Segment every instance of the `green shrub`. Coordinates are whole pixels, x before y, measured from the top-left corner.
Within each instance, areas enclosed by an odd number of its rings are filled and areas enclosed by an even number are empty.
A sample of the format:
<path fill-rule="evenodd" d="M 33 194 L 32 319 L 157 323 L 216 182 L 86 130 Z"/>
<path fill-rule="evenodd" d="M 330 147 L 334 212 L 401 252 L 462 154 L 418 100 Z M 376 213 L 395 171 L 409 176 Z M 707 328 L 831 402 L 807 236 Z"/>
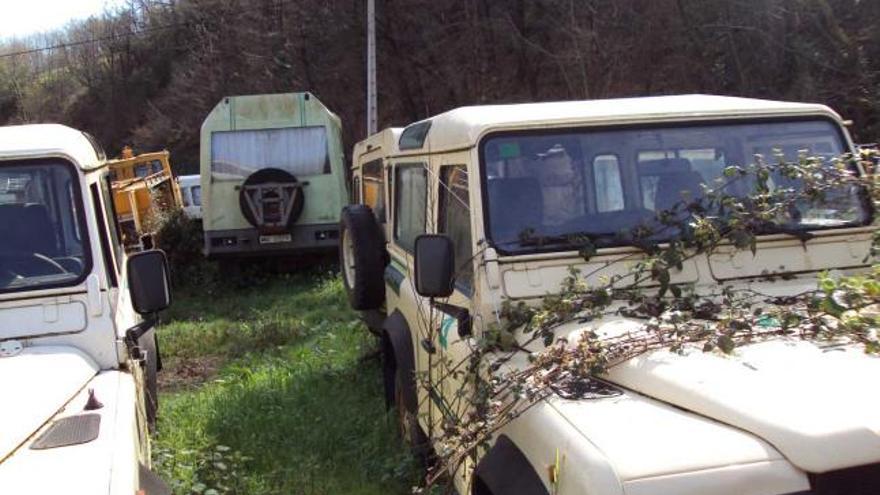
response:
<path fill-rule="evenodd" d="M 185 215 L 182 209 L 174 209 L 161 216 L 155 238 L 155 246 L 165 252 L 168 258 L 171 274 L 172 284 L 176 287 L 188 286 L 205 288 L 209 292 L 217 285 L 219 277 L 219 271 L 216 264 L 205 259 L 202 250 L 204 237 L 201 221 L 190 218 Z"/>

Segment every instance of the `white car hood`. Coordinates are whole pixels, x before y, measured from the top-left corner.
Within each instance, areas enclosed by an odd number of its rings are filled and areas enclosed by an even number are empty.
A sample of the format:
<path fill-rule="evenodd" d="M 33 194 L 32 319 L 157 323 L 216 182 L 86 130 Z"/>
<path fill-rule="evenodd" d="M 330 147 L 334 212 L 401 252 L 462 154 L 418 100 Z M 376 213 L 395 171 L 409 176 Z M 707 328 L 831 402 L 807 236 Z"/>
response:
<path fill-rule="evenodd" d="M 0 407 L 0 464 L 10 457 L 21 444 L 62 409 L 68 402 L 98 371 L 97 363 L 76 348 L 60 346 L 27 347 L 15 356 L 0 358 L 0 381 L 3 398 Z"/>
<path fill-rule="evenodd" d="M 807 341 L 793 340 L 760 343 L 737 349 L 733 356 L 695 351 L 682 355 L 667 351 L 658 351 L 632 359 L 609 370 L 608 380 L 665 402 L 749 432 L 769 443 L 793 464 L 804 471 L 816 473 L 880 462 L 880 394 L 875 392 L 880 377 L 880 359 L 866 355 L 857 348 L 822 348 Z"/>

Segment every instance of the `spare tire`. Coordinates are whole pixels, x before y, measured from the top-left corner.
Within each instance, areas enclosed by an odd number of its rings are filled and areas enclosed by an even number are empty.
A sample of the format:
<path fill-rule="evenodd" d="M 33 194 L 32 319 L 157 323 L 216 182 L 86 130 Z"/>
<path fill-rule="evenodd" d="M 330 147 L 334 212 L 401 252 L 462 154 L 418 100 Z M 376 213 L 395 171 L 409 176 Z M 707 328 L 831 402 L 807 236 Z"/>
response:
<path fill-rule="evenodd" d="M 370 207 L 362 204 L 345 206 L 341 212 L 340 231 L 340 267 L 346 291 L 352 308 L 361 311 L 379 309 L 384 302 L 385 296 L 384 270 L 389 258 L 386 251 L 384 235 Z"/>
<path fill-rule="evenodd" d="M 239 200 L 241 212 L 247 221 L 253 226 L 266 231 L 285 231 L 289 232 L 302 213 L 304 206 L 304 194 L 301 188 L 303 184 L 299 183 L 296 177 L 286 171 L 275 168 L 264 168 L 256 171 L 245 180 L 239 191 Z M 289 184 L 298 189 L 293 192 L 292 198 L 293 204 L 289 215 L 284 222 L 280 211 L 265 210 L 262 218 L 257 218 L 248 200 L 248 186 L 257 186 L 271 183 L 278 184 Z M 266 225 L 274 220 L 280 221 L 280 225 Z"/>

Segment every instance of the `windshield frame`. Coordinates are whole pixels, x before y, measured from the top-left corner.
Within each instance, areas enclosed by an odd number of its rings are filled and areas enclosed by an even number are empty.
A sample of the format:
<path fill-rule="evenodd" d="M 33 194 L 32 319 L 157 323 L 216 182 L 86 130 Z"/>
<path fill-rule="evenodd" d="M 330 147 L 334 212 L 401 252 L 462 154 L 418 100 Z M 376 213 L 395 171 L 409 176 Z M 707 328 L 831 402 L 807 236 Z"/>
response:
<path fill-rule="evenodd" d="M 519 256 L 548 253 L 577 252 L 579 248 L 573 244 L 558 243 L 546 245 L 523 246 L 513 249 L 497 243 L 492 237 L 492 228 L 490 222 L 490 210 L 485 150 L 486 146 L 491 139 L 499 137 L 534 136 L 551 136 L 555 134 L 643 130 L 662 128 L 690 128 L 732 125 L 787 123 L 810 121 L 824 121 L 831 124 L 839 139 L 844 153 L 853 153 L 854 145 L 839 121 L 828 115 L 821 114 L 758 117 L 750 116 L 740 117 L 706 118 L 698 120 L 676 119 L 620 124 L 588 124 L 551 127 L 540 127 L 490 131 L 480 137 L 477 147 L 477 153 L 479 162 L 481 205 L 483 219 L 484 237 L 488 245 L 504 256 Z M 845 225 L 821 226 L 811 226 L 800 230 L 807 232 L 814 232 L 863 227 L 869 225 L 874 221 L 875 213 L 870 200 L 862 193 L 859 199 L 865 214 L 862 222 Z M 623 240 L 596 245 L 598 249 L 629 247 L 640 249 L 634 243 Z M 774 232 L 758 234 L 759 238 L 777 234 Z M 665 244 L 670 240 L 659 240 L 656 244 Z M 854 170 L 857 174 L 862 175 L 862 170 Z"/>
<path fill-rule="evenodd" d="M 71 174 L 72 181 L 73 199 L 76 203 L 77 209 L 74 216 L 75 221 L 79 222 L 83 246 L 83 269 L 81 274 L 75 279 L 58 282 L 11 288 L 0 288 L 0 297 L 10 294 L 18 294 L 30 292 L 39 292 L 53 289 L 74 287 L 83 283 L 93 270 L 93 256 L 91 242 L 90 227 L 85 211 L 86 206 L 83 195 L 82 186 L 82 179 L 79 168 L 72 163 L 70 158 L 63 156 L 52 156 L 37 158 L 0 158 L 0 169 L 15 167 L 40 166 L 53 166 L 66 168 Z"/>

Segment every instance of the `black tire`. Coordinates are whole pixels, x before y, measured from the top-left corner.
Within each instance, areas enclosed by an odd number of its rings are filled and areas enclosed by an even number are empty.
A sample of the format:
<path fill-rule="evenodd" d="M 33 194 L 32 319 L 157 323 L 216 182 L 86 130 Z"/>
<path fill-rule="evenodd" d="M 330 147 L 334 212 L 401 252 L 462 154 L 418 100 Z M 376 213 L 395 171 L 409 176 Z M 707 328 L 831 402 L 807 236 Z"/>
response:
<path fill-rule="evenodd" d="M 248 204 L 244 186 L 256 185 L 274 182 L 277 183 L 298 183 L 297 178 L 291 174 L 283 170 L 274 168 L 266 168 L 258 170 L 249 176 L 244 182 L 239 192 L 239 204 L 241 212 L 247 221 L 254 227 L 260 227 L 260 223 L 255 217 Z M 304 193 L 301 189 L 294 197 L 291 213 L 285 226 L 285 230 L 290 231 L 301 215 L 304 208 Z"/>
<path fill-rule="evenodd" d="M 151 432 L 154 432 L 156 423 L 159 406 L 158 383 L 158 372 L 161 367 L 160 357 L 158 351 L 158 346 L 155 333 L 155 329 L 144 334 L 139 340 L 138 345 L 142 353 L 146 354 L 146 359 L 144 364 L 145 398 L 145 404 L 148 427 Z"/>
<path fill-rule="evenodd" d="M 380 309 L 385 299 L 384 270 L 388 260 L 383 233 L 370 207 L 358 204 L 346 206 L 341 212 L 339 253 L 342 276 L 351 308 L 361 311 Z"/>

